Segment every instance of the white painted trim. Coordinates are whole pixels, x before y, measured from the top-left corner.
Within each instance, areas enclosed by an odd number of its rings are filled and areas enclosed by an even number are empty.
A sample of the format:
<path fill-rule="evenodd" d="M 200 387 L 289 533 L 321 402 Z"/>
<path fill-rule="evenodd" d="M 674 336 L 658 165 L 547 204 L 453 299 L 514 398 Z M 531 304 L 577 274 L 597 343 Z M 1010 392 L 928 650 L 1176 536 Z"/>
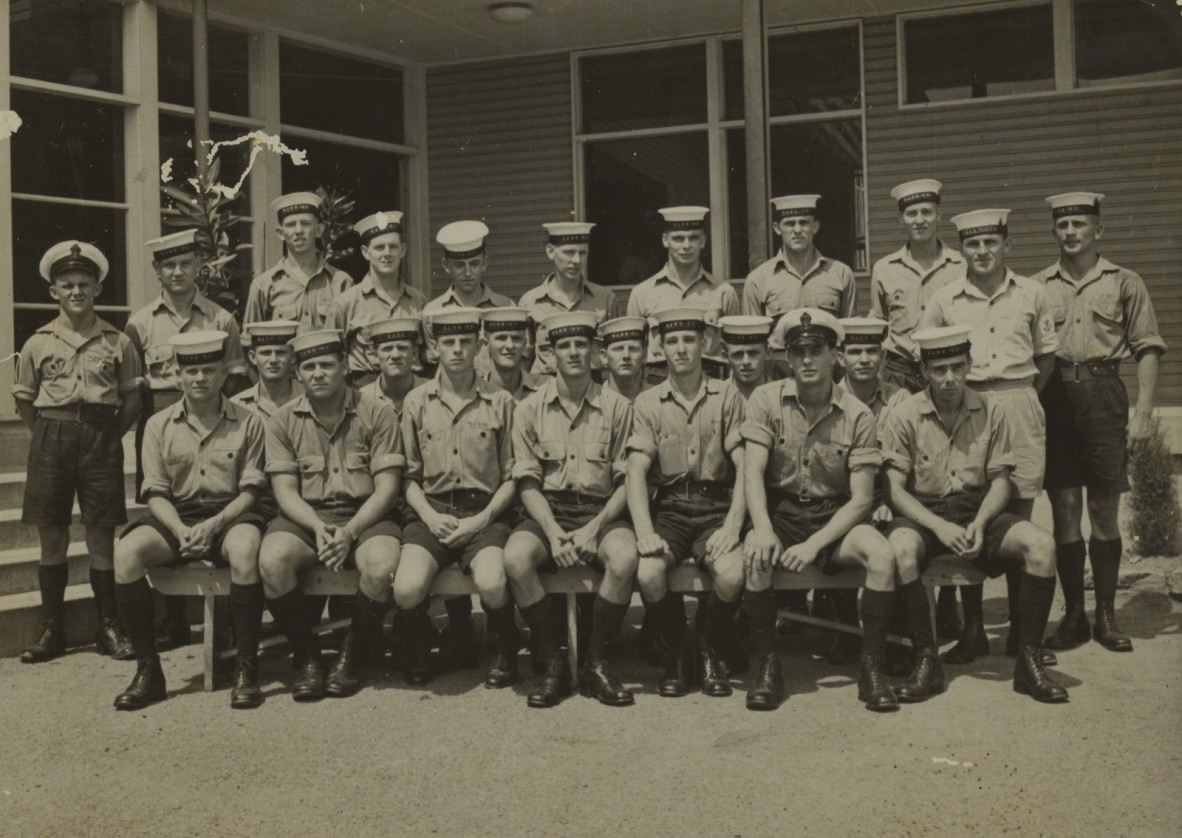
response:
<path fill-rule="evenodd" d="M 128 202 L 114 202 L 91 199 L 74 198 L 30 193 L 11 193 L 12 199 L 34 202 L 85 207 L 121 210 L 126 211 L 130 206 Z"/>
<path fill-rule="evenodd" d="M 88 101 L 121 105 L 138 104 L 128 93 L 115 93 L 101 90 L 84 88 L 52 82 L 15 76 L 10 76 L 11 88 L 31 92 L 42 93 Z M 124 85 L 125 91 L 127 86 L 126 72 L 125 72 Z M 126 71 L 126 50 L 124 50 Z"/>
<path fill-rule="evenodd" d="M 280 128 L 281 135 L 288 138 L 299 137 L 346 146 L 408 156 L 413 156 L 419 153 L 419 147 L 341 134 L 333 132 L 281 123 Z M 406 87 L 406 76 L 404 75 L 404 91 Z"/>
<path fill-rule="evenodd" d="M 127 210 L 125 226 L 127 302 L 132 312 L 145 305 L 158 293 L 158 282 L 143 249 L 143 243 L 161 235 L 159 148 L 157 13 L 155 5 L 135 2 L 124 7 L 123 22 L 123 67 L 124 89 L 137 106 L 124 108 L 124 190 Z"/>
<path fill-rule="evenodd" d="M 1054 46 L 1054 71 L 1056 92 L 1066 92 L 1076 87 L 1075 56 L 1075 31 L 1073 5 L 1073 0 L 1052 0 L 1052 19 Z"/>
<path fill-rule="evenodd" d="M 223 112 L 211 111 L 210 116 L 211 122 L 251 128 L 263 128 L 262 120 L 251 117 L 229 114 Z M 160 102 L 157 107 L 158 113 L 166 116 L 183 117 L 192 117 L 196 110 L 192 107 Z"/>
<path fill-rule="evenodd" d="M 939 102 L 918 103 L 899 106 L 900 111 L 913 112 L 928 109 L 940 109 L 962 107 L 979 107 L 995 103 L 1022 100 L 1034 101 L 1044 99 L 1062 97 L 1078 97 L 1110 94 L 1116 91 L 1134 91 L 1151 90 L 1159 88 L 1182 88 L 1182 79 L 1131 84 L 1119 84 L 1105 85 L 1097 83 L 1062 91 L 1054 90 L 1002 95 L 979 98 Z"/>
<path fill-rule="evenodd" d="M 711 261 L 710 272 L 716 277 L 729 275 L 729 256 L 730 244 L 727 226 L 728 216 L 726 212 L 726 133 L 719 127 L 724 109 L 724 79 L 721 44 L 717 37 L 706 41 L 707 129 L 708 178 L 708 204 L 711 208 L 709 237 Z M 714 211 L 715 206 L 723 206 L 723 212 Z"/>
<path fill-rule="evenodd" d="M 409 283 L 425 294 L 430 300 L 432 271 L 430 247 L 431 242 L 427 129 L 426 72 L 421 68 L 411 68 L 404 71 L 404 124 L 407 130 L 407 139 L 414 143 L 414 152 L 402 154 L 401 167 L 404 177 L 404 200 L 411 220 L 408 238 L 410 247 Z"/>
<path fill-rule="evenodd" d="M 252 239 L 253 245 L 253 275 L 278 261 L 282 254 L 282 247 L 274 231 L 274 223 L 270 213 L 270 203 L 281 195 L 281 160 L 277 154 L 263 154 L 257 160 L 251 176 L 252 183 L 250 195 L 251 214 L 262 222 L 254 225 Z M 263 32 L 252 44 L 248 54 L 249 82 L 249 108 L 252 118 L 261 120 L 264 132 L 270 135 L 280 134 L 279 91 L 279 37 L 274 31 Z"/>
<path fill-rule="evenodd" d="M 873 194 L 868 159 L 868 146 L 866 100 L 866 74 L 864 26 L 860 19 L 858 25 L 859 60 L 860 66 L 860 107 L 862 154 L 863 200 L 862 204 L 866 265 L 865 273 L 855 271 L 856 276 L 867 275 L 875 263 L 869 209 Z"/>

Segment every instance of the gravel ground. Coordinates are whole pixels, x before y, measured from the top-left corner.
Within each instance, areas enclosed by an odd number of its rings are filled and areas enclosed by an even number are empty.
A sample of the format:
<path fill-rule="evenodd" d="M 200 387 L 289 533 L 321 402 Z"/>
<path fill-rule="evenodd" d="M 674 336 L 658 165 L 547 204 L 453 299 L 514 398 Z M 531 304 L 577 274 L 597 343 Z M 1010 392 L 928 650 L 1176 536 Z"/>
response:
<path fill-rule="evenodd" d="M 889 715 L 869 714 L 856 700 L 855 667 L 829 667 L 820 656 L 828 642 L 818 631 L 780 641 L 791 696 L 776 713 L 753 714 L 743 708 L 744 679 L 731 699 L 663 699 L 654 694 L 657 674 L 631 654 L 641 609 L 632 609 L 618 673 L 638 692 L 636 707 L 613 710 L 576 696 L 551 711 L 527 710 L 524 687 L 498 692 L 483 690 L 478 671 L 444 675 L 422 690 L 384 673 L 354 698 L 298 706 L 286 692 L 292 676 L 285 656 L 268 652 L 262 668 L 267 700 L 256 712 L 231 712 L 226 689 L 202 693 L 197 646 L 164 655 L 171 698 L 140 713 L 117 713 L 110 704 L 132 676 L 131 665 L 99 658 L 88 648 L 37 668 L 0 660 L 0 704 L 6 729 L 0 749 L 0 835 L 60 835 L 559 834 L 872 835 L 980 834 L 1065 835 L 1177 835 L 1182 833 L 1182 691 L 1182 604 L 1168 596 L 1162 572 L 1179 567 L 1177 560 L 1126 566 L 1148 574 L 1118 596 L 1119 619 L 1137 645 L 1132 655 L 1110 654 L 1094 643 L 1061 655 L 1058 677 L 1072 690 L 1069 704 L 1048 707 L 1011 692 L 1011 659 L 996 654 L 968 668 L 951 668 L 948 693 Z M 986 608 L 996 651 L 1003 635 L 1004 583 L 986 589 Z"/>

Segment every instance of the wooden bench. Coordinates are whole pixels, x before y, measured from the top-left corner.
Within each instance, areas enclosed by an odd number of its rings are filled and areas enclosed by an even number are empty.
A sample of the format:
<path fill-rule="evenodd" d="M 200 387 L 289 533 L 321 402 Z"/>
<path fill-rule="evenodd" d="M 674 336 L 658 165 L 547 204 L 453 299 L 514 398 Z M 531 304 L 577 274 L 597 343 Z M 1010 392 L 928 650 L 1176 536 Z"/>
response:
<path fill-rule="evenodd" d="M 229 596 L 231 571 L 199 562 L 175 568 L 155 567 L 148 570 L 149 581 L 156 590 L 165 595 L 200 596 L 204 600 L 203 623 L 204 690 L 213 691 L 216 660 L 233 657 L 234 650 L 216 652 L 214 645 L 218 617 L 217 598 Z M 575 567 L 553 574 L 542 573 L 543 586 L 548 593 L 565 595 L 567 628 L 570 640 L 568 652 L 572 672 L 577 672 L 576 595 L 595 593 L 601 575 L 589 567 Z M 775 590 L 839 589 L 860 588 L 864 585 L 864 571 L 850 570 L 829 576 L 812 567 L 800 573 L 777 571 L 772 578 Z M 936 557 L 922 577 L 935 620 L 935 586 L 962 586 L 982 583 L 986 577 L 975 568 L 947 557 Z M 357 591 L 358 575 L 354 570 L 333 571 L 315 567 L 301 576 L 301 589 L 308 595 L 352 595 Z M 430 588 L 433 596 L 473 595 L 477 592 L 470 578 L 453 566 L 439 572 Z M 671 571 L 668 584 L 673 591 L 690 594 L 707 592 L 713 589 L 709 575 L 692 566 L 682 566 Z M 859 634 L 861 628 L 836 621 L 784 610 L 781 616 L 798 622 Z M 322 633 L 347 625 L 347 620 L 321 623 L 315 630 Z M 285 642 L 281 635 L 264 639 L 260 647 L 265 648 Z"/>

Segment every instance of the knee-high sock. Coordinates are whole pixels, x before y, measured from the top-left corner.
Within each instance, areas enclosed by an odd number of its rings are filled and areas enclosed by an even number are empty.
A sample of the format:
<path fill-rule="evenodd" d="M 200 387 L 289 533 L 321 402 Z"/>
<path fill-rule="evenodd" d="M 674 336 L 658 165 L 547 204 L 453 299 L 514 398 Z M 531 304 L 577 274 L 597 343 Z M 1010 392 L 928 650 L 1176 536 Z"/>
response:
<path fill-rule="evenodd" d="M 261 581 L 246 586 L 231 582 L 229 598 L 229 611 L 234 627 L 237 644 L 237 659 L 245 661 L 255 661 L 257 655 L 261 631 L 261 623 L 264 605 L 264 590 Z"/>
<path fill-rule="evenodd" d="M 1019 645 L 1041 645 L 1051 608 L 1055 590 L 1055 577 L 1039 577 L 1023 572 L 1019 597 L 1020 633 L 1018 637 Z"/>
<path fill-rule="evenodd" d="M 1097 606 L 1101 605 L 1111 610 L 1114 606 L 1115 596 L 1119 578 L 1119 570 L 1122 553 L 1122 539 L 1103 540 L 1094 538 L 1089 539 L 1089 549 Z"/>
<path fill-rule="evenodd" d="M 907 616 L 908 630 L 915 650 L 932 649 L 937 646 L 931 625 L 931 609 L 923 583 L 918 579 L 899 586 L 897 590 L 900 603 Z"/>
<path fill-rule="evenodd" d="M 732 624 L 741 604 L 741 599 L 733 602 L 724 602 L 712 591 L 705 602 L 704 631 L 707 642 L 715 649 L 718 644 L 732 628 Z"/>
<path fill-rule="evenodd" d="M 1063 590 L 1067 611 L 1082 610 L 1084 603 L 1084 573 L 1087 551 L 1084 541 L 1078 541 L 1065 544 L 1056 544 L 1056 561 L 1059 580 Z"/>
<path fill-rule="evenodd" d="M 588 651 L 588 658 L 595 657 L 602 658 L 606 657 L 610 644 L 618 635 L 628 608 L 627 604 L 620 605 L 610 602 L 602 597 L 597 595 L 594 602 L 593 611 L 593 620 Z"/>
<path fill-rule="evenodd" d="M 102 570 L 91 568 L 89 572 L 89 578 L 95 602 L 96 609 L 101 620 L 115 619 L 118 613 L 116 604 L 115 587 L 115 574 L 113 570 Z"/>
<path fill-rule="evenodd" d="M 964 610 L 964 621 L 966 628 L 974 625 L 983 629 L 983 584 L 960 586 L 961 599 Z"/>
<path fill-rule="evenodd" d="M 884 653 L 887 629 L 894 607 L 895 595 L 893 591 L 879 591 L 866 588 L 862 590 L 861 619 L 863 631 L 863 654 L 867 656 L 880 656 Z"/>
<path fill-rule="evenodd" d="M 153 593 L 145 577 L 128 584 L 115 584 L 114 591 L 119 617 L 132 644 L 137 660 L 149 660 L 157 656 L 155 641 L 155 614 Z"/>
<path fill-rule="evenodd" d="M 462 596 L 458 597 L 452 597 L 445 600 L 445 607 L 448 618 L 449 627 L 453 629 L 461 628 L 466 630 L 471 627 L 472 603 L 471 596 Z"/>
<path fill-rule="evenodd" d="M 50 565 L 40 564 L 38 570 L 38 574 L 41 603 L 41 616 L 44 621 L 51 621 L 61 625 L 64 615 L 64 597 L 68 582 L 69 568 L 67 563 Z"/>
<path fill-rule="evenodd" d="M 744 591 L 742 606 L 748 617 L 751 629 L 750 646 L 752 653 L 761 656 L 775 653 L 776 600 L 774 591 L 769 588 L 761 592 Z"/>
<path fill-rule="evenodd" d="M 278 627 L 287 638 L 293 649 L 293 654 L 297 660 L 305 655 L 311 646 L 312 640 L 312 625 L 306 598 L 298 586 L 291 591 L 275 599 L 267 599 L 266 603 Z"/>
<path fill-rule="evenodd" d="M 684 600 L 681 594 L 667 590 L 663 598 L 656 602 L 651 604 L 652 609 L 656 615 L 669 653 L 674 654 L 681 654 L 685 647 L 687 631 L 686 626 L 686 612 Z"/>
<path fill-rule="evenodd" d="M 531 633 L 531 640 L 547 661 L 560 653 L 560 647 L 554 610 L 550 602 L 546 597 L 533 604 L 519 609 Z"/>

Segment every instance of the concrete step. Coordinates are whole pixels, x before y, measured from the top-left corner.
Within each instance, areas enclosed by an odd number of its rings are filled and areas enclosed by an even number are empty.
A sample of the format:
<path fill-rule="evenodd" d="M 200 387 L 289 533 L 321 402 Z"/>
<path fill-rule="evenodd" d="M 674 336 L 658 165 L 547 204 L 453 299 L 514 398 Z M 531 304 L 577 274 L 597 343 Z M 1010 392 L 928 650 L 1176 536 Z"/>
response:
<path fill-rule="evenodd" d="M 21 524 L 21 508 L 0 509 L 0 551 L 15 550 L 38 547 L 39 543 L 37 527 Z M 75 504 L 70 531 L 70 542 L 84 541 L 84 528 L 79 522 L 79 510 Z M 147 514 L 147 507 L 129 500 L 127 507 L 129 521 L 142 520 Z"/>
<path fill-rule="evenodd" d="M 42 630 L 40 612 L 40 594 L 36 591 L 0 596 L 0 657 L 11 657 L 19 654 L 21 650 L 36 640 Z M 89 584 L 74 584 L 66 589 L 65 624 L 68 645 L 72 647 L 93 644 L 98 624 L 98 620 Z"/>
<path fill-rule="evenodd" d="M 38 547 L 31 547 L 0 552 L 0 596 L 32 592 L 36 592 L 39 588 L 38 578 L 40 551 Z M 79 541 L 69 545 L 68 555 L 69 575 L 69 585 L 80 584 L 89 582 L 89 565 L 87 549 L 84 542 Z"/>
<path fill-rule="evenodd" d="M 23 467 L 18 471 L 0 472 L 0 510 L 7 509 L 21 509 L 23 502 L 27 475 Z M 124 473 L 124 485 L 125 497 L 134 499 L 135 491 L 135 472 L 134 465 Z"/>

